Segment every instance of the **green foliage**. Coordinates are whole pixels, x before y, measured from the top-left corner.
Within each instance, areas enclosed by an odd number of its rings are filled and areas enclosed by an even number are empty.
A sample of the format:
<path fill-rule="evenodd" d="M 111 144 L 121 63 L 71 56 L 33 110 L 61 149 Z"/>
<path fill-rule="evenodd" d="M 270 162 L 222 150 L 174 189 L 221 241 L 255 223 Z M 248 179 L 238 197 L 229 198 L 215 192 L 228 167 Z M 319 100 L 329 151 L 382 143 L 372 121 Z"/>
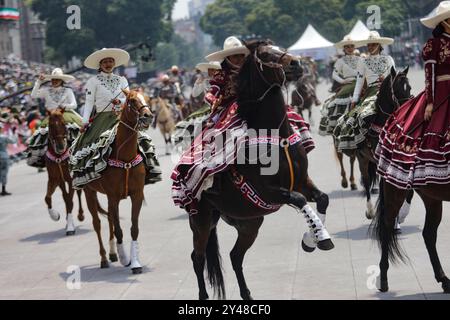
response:
<path fill-rule="evenodd" d="M 425 5 L 419 5 L 416 1 L 400 0 L 329 0 L 325 1 L 319 0 L 251 0 L 240 1 L 236 0 L 217 0 L 209 6 L 201 20 L 201 26 L 204 32 L 211 34 L 216 45 L 221 46 L 225 38 L 231 35 L 246 35 L 253 34 L 272 39 L 283 46 L 288 46 L 295 42 L 310 23 L 330 41 L 338 41 L 350 31 L 355 22 L 359 19 L 365 22 L 369 17 L 366 9 L 371 5 L 378 5 L 381 9 L 382 28 L 379 33 L 386 36 L 392 36 L 399 35 L 404 27 L 404 23 L 408 16 L 413 17 L 423 16 L 428 13 L 422 10 L 437 5 L 439 1 L 431 0 L 424 0 Z"/>
<path fill-rule="evenodd" d="M 118 47 L 128 44 L 148 40 L 150 44 L 155 45 L 159 42 L 168 40 L 173 32 L 170 19 L 175 0 L 111 0 L 107 1 L 101 0 L 32 0 L 31 5 L 34 11 L 38 13 L 40 18 L 47 22 L 47 44 L 56 52 L 53 56 L 61 58 L 61 63 L 73 56 L 84 57 L 95 49 L 106 47 Z M 78 5 L 81 10 L 81 30 L 70 30 L 65 26 L 69 15 L 65 12 L 70 5 Z"/>

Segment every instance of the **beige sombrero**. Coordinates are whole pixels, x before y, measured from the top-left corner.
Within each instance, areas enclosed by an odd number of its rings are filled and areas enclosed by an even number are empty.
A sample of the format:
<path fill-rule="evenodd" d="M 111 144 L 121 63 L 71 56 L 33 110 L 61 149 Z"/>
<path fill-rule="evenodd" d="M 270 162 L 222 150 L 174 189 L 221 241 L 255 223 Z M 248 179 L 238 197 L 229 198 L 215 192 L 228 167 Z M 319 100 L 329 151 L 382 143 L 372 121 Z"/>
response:
<path fill-rule="evenodd" d="M 52 72 L 51 74 L 44 75 L 45 79 L 46 80 L 50 80 L 57 79 L 67 82 L 75 80 L 75 77 L 63 73 L 62 69 L 59 68 L 55 68 Z"/>
<path fill-rule="evenodd" d="M 443 21 L 449 18 L 450 18 L 450 1 L 442 1 L 438 6 L 433 16 L 420 19 L 421 23 L 425 25 L 427 27 L 433 29 Z"/>
<path fill-rule="evenodd" d="M 357 41 L 356 46 L 359 47 L 372 43 L 377 43 L 383 45 L 390 45 L 394 43 L 394 39 L 393 38 L 385 37 L 381 37 L 379 33 L 376 31 L 370 31 L 369 37 L 363 40 Z"/>
<path fill-rule="evenodd" d="M 209 69 L 220 70 L 221 70 L 221 66 L 220 62 L 216 61 L 211 61 L 213 62 L 205 63 L 200 63 L 196 65 L 196 69 L 201 70 L 199 71 L 207 73 Z"/>
<path fill-rule="evenodd" d="M 227 57 L 232 55 L 243 54 L 247 56 L 250 52 L 237 37 L 232 36 L 230 37 L 229 37 L 224 41 L 223 50 L 213 53 L 207 56 L 206 55 L 206 60 L 210 62 L 215 61 L 221 62 Z"/>
<path fill-rule="evenodd" d="M 98 70 L 99 69 L 100 63 L 103 59 L 108 58 L 113 58 L 115 61 L 115 67 L 128 64 L 129 59 L 130 61 L 130 56 L 128 52 L 124 50 L 116 48 L 103 48 L 103 49 L 96 51 L 89 56 L 85 59 L 84 64 L 87 68 Z"/>
<path fill-rule="evenodd" d="M 335 47 L 339 49 L 343 49 L 344 46 L 349 45 L 354 45 L 355 47 L 359 47 L 362 46 L 358 44 L 358 41 L 354 40 L 351 35 L 346 35 L 342 40 L 334 45 Z"/>

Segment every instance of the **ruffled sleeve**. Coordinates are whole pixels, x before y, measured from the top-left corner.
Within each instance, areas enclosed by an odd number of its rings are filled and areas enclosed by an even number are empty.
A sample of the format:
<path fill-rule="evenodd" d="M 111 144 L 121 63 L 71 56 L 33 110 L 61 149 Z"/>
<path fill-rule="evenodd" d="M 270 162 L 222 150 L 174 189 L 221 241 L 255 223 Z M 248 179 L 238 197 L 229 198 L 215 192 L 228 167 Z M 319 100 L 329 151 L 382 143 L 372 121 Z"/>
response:
<path fill-rule="evenodd" d="M 426 43 L 422 51 L 422 56 L 424 61 L 425 71 L 425 89 L 427 101 L 429 103 L 434 103 L 435 81 L 435 70 L 437 62 L 436 55 L 437 57 L 437 52 L 435 52 L 434 43 L 434 39 L 429 39 Z"/>

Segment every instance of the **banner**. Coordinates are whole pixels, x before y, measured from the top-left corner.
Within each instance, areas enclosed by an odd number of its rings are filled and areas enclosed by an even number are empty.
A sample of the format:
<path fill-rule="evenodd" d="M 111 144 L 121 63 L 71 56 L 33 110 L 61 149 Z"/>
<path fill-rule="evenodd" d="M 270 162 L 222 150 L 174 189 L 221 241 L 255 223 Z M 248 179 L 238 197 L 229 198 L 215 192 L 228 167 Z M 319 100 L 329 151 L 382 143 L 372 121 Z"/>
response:
<path fill-rule="evenodd" d="M 12 8 L 0 8 L 0 19 L 5 20 L 19 20 L 20 15 L 18 9 Z"/>

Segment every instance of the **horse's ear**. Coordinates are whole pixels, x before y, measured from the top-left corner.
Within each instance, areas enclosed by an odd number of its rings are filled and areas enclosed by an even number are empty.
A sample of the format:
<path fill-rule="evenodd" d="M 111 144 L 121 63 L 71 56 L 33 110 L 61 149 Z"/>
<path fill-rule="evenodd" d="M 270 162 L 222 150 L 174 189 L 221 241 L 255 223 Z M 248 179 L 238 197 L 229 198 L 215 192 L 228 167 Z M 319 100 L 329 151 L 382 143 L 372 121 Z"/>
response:
<path fill-rule="evenodd" d="M 130 91 L 129 90 L 125 88 L 126 89 L 122 89 L 122 92 L 128 97 L 130 93 Z"/>
<path fill-rule="evenodd" d="M 396 71 L 394 67 L 391 67 L 390 73 L 392 78 L 394 78 L 396 75 Z"/>
<path fill-rule="evenodd" d="M 402 73 L 406 75 L 408 74 L 409 70 L 409 66 L 407 66 L 403 71 Z"/>

